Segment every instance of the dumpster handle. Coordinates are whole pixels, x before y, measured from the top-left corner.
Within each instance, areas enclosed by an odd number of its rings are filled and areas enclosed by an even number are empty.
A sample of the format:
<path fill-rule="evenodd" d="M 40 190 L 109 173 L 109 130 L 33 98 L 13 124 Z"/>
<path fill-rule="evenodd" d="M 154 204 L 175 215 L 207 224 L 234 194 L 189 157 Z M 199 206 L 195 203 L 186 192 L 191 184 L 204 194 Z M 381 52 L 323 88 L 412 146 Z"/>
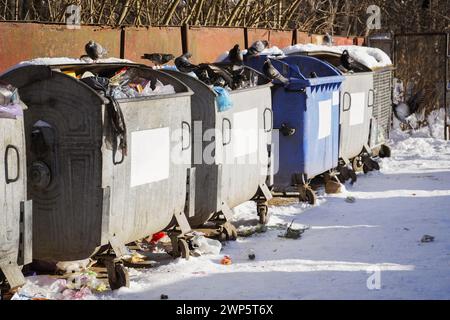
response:
<path fill-rule="evenodd" d="M 5 153 L 5 179 L 7 184 L 12 183 L 18 181 L 20 173 L 20 161 L 18 148 L 12 145 L 8 145 L 6 148 Z M 9 150 L 13 149 L 16 153 L 17 163 L 17 170 L 16 177 L 12 179 L 9 178 L 9 169 L 8 160 Z"/>
<path fill-rule="evenodd" d="M 121 154 L 121 159 L 118 161 L 116 161 L 116 156 L 115 156 L 117 152 L 117 150 L 114 150 L 113 153 L 113 164 L 116 165 L 123 163 L 124 159 L 124 152 L 122 149 Z"/>
<path fill-rule="evenodd" d="M 223 144 L 224 146 L 230 144 L 231 140 L 231 131 L 232 127 L 231 122 L 228 118 L 223 118 L 222 121 L 222 139 L 223 139 L 225 135 L 224 134 L 224 127 L 225 129 L 224 123 L 227 122 L 228 122 L 229 126 L 230 134 L 229 133 L 229 138 L 227 142 L 223 141 Z"/>
<path fill-rule="evenodd" d="M 271 109 L 269 108 L 265 108 L 263 115 L 264 119 L 264 131 L 266 132 L 268 132 L 272 131 L 273 127 L 273 113 Z M 266 124 L 266 113 L 269 112 L 270 112 L 270 127 L 271 128 L 267 129 Z"/>
<path fill-rule="evenodd" d="M 190 137 L 191 133 L 191 128 L 189 123 L 185 121 L 182 121 L 182 150 L 186 150 L 190 148 L 191 146 L 191 141 Z M 183 128 L 186 127 L 187 127 L 188 131 L 188 137 L 189 135 L 188 143 L 187 147 L 184 147 L 184 133 Z"/>
<path fill-rule="evenodd" d="M 373 103 L 368 103 L 368 107 L 372 107 L 374 106 L 375 92 L 373 89 L 369 89 L 369 102 L 370 100 L 370 96 L 371 98 L 371 102 Z"/>
<path fill-rule="evenodd" d="M 349 111 L 351 108 L 351 94 L 349 92 L 345 92 L 343 96 L 343 109 L 344 113 L 345 111 Z M 348 96 L 349 102 L 349 104 L 348 109 L 345 109 L 345 101 L 346 101 L 345 97 Z"/>
<path fill-rule="evenodd" d="M 306 92 L 306 88 L 294 89 L 287 87 L 285 87 L 285 91 L 290 92 L 295 92 L 304 93 Z"/>

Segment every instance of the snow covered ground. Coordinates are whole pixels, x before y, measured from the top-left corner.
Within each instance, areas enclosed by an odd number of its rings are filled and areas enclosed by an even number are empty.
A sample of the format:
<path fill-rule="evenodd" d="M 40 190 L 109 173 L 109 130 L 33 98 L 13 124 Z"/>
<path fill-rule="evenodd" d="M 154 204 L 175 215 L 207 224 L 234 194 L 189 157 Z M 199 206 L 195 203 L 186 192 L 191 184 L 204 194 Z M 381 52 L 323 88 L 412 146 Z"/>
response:
<path fill-rule="evenodd" d="M 272 215 L 267 231 L 226 243 L 220 255 L 203 256 L 187 260 L 168 260 L 157 267 L 143 271 L 130 269 L 131 287 L 96 295 L 100 299 L 160 299 L 161 294 L 166 294 L 171 299 L 450 299 L 450 143 L 438 138 L 432 138 L 426 128 L 412 134 L 393 132 L 392 158 L 381 160 L 381 171 L 358 175 L 358 181 L 352 186 L 347 184 L 344 193 L 336 195 L 325 195 L 320 191 L 319 204 L 313 207 L 299 203 L 269 208 Z M 240 225 L 257 224 L 254 203 L 248 202 L 235 209 L 235 224 Z M 295 240 L 278 237 L 283 231 L 279 224 L 289 224 L 294 218 L 296 223 L 309 226 L 300 239 Z M 228 254 L 232 260 L 232 265 L 221 265 L 219 260 Z M 419 240 L 426 234 L 436 237 L 434 242 L 423 243 Z M 254 250 L 257 258 L 252 261 L 247 258 L 250 249 Z M 345 201 L 349 195 L 357 199 L 353 204 Z"/>
<path fill-rule="evenodd" d="M 167 294 L 170 299 L 450 299 L 450 142 L 429 137 L 425 130 L 412 135 L 400 133 L 394 134 L 392 158 L 381 160 L 381 171 L 359 176 L 355 186 L 346 185 L 346 191 L 338 195 L 321 195 L 319 205 L 314 207 L 298 204 L 270 208 L 272 215 L 268 231 L 227 243 L 220 255 L 192 258 L 188 261 L 180 260 L 146 271 L 132 271 L 131 288 L 124 288 L 104 297 L 119 299 L 159 299 L 161 294 Z M 277 237 L 283 232 L 276 225 L 290 223 L 294 218 L 295 222 L 311 226 L 300 239 L 294 240 Z M 255 206 L 249 201 L 236 209 L 236 223 L 241 224 L 256 223 Z M 434 242 L 424 243 L 420 241 L 424 233 L 436 237 Z M 224 255 L 229 255 L 234 262 L 230 265 L 221 265 L 220 260 Z M 253 262 L 248 259 L 248 253 L 252 248 L 257 256 Z M 350 195 L 357 199 L 353 204 L 344 200 Z"/>

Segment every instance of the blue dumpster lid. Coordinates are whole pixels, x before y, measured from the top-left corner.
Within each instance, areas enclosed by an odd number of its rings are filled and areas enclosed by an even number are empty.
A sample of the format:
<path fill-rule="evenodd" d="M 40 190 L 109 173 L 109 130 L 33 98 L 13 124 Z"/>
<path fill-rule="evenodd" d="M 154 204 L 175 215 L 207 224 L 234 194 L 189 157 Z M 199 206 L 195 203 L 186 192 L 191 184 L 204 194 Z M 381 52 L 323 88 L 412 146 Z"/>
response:
<path fill-rule="evenodd" d="M 289 79 L 289 84 L 285 87 L 297 86 L 299 85 L 305 87 L 315 86 L 325 84 L 341 83 L 345 79 L 336 68 L 325 62 L 313 57 L 305 56 L 290 56 L 277 58 L 264 55 L 260 55 L 258 56 L 252 57 L 245 62 L 248 65 L 258 70 L 262 70 L 262 66 L 267 59 L 269 59 L 274 67 L 285 77 Z M 311 77 L 314 72 L 317 77 Z"/>

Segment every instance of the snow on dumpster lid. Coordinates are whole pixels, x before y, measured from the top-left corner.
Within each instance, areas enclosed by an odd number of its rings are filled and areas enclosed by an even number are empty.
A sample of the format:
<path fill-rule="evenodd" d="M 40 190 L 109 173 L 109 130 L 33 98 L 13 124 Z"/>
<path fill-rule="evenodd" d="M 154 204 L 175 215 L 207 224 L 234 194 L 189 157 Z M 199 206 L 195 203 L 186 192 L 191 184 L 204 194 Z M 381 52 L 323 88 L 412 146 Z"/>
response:
<path fill-rule="evenodd" d="M 86 60 L 74 58 L 62 57 L 41 57 L 30 60 L 20 62 L 19 65 L 27 64 L 36 65 L 55 65 L 76 64 L 80 64 L 93 63 L 94 61 L 87 59 Z M 95 62 L 99 63 L 135 63 L 131 60 L 115 58 L 111 57 L 112 58 L 100 59 Z"/>
<path fill-rule="evenodd" d="M 89 59 L 83 60 L 83 59 L 64 57 L 41 57 L 30 60 L 24 61 L 12 66 L 5 71 L 5 74 L 11 71 L 24 66 L 33 65 L 64 65 L 83 64 L 87 64 L 92 63 L 95 61 Z M 108 58 L 104 59 L 100 59 L 96 61 L 98 63 L 134 63 L 133 61 L 125 59 L 113 58 Z"/>
<path fill-rule="evenodd" d="M 352 58 L 356 61 L 372 69 L 385 67 L 392 66 L 392 62 L 388 55 L 381 50 L 377 48 L 357 46 L 352 45 L 342 46 L 330 46 L 310 44 L 297 44 L 281 49 L 287 55 L 298 52 L 308 52 L 325 51 L 332 52 L 340 54 L 345 50 L 347 50 Z"/>

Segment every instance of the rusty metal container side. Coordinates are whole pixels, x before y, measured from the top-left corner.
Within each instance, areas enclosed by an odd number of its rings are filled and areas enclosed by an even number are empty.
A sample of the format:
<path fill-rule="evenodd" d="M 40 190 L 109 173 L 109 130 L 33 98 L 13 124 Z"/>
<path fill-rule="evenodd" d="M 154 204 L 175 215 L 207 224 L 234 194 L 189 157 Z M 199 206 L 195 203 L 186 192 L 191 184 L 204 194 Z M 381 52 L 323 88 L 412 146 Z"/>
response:
<path fill-rule="evenodd" d="M 353 38 L 338 36 L 333 36 L 333 45 L 341 46 L 342 45 L 352 45 L 354 44 L 354 40 Z"/>
<path fill-rule="evenodd" d="M 297 30 L 297 39 L 296 43 L 303 44 L 313 43 L 312 42 L 312 36 L 309 34 L 305 32 L 303 32 L 299 30 Z"/>
<path fill-rule="evenodd" d="M 365 38 L 363 37 L 355 37 L 353 41 L 354 41 L 353 43 L 354 45 L 363 46 L 365 42 Z"/>
<path fill-rule="evenodd" d="M 276 46 L 279 48 L 283 48 L 291 45 L 292 44 L 293 36 L 293 31 L 272 30 L 270 30 L 269 37 L 269 42 L 271 46 Z"/>
<path fill-rule="evenodd" d="M 174 212 L 183 212 L 186 195 L 186 172 L 189 165 L 190 149 L 182 150 L 183 138 L 189 140 L 188 135 L 171 134 L 182 127 L 181 120 L 190 121 L 190 90 L 177 80 L 165 74 L 141 65 L 127 64 L 97 64 L 88 65 L 56 66 L 35 66 L 19 67 L 4 76 L 21 84 L 19 91 L 28 109 L 25 113 L 25 130 L 27 146 L 27 165 L 30 170 L 37 167 L 36 163 L 45 163 L 52 174 L 48 185 L 28 182 L 30 198 L 34 199 L 33 254 L 36 259 L 64 261 L 82 259 L 92 255 L 99 246 L 107 244 L 113 238 L 124 244 L 162 230 L 172 222 Z M 55 68 L 95 72 L 109 68 L 112 72 L 126 66 L 139 68 L 143 76 L 154 81 L 158 79 L 164 84 L 173 84 L 176 94 L 140 98 L 135 100 L 117 100 L 123 111 L 127 130 L 128 154 L 120 163 L 120 150 L 116 156 L 117 164 L 113 165 L 112 152 L 106 140 L 109 123 L 103 98 L 88 86 L 74 78 L 54 70 Z M 171 151 L 177 157 L 187 156 L 187 162 L 179 164 L 167 163 Z M 41 132 L 48 148 L 40 148 L 35 132 Z M 38 79 L 32 74 L 41 74 L 42 78 Z M 27 83 L 28 75 L 35 80 Z M 162 171 L 165 175 L 153 175 Z M 149 169 L 148 163 L 155 165 Z"/>
<path fill-rule="evenodd" d="M 323 35 L 313 34 L 311 36 L 311 42 L 312 44 L 321 45 L 323 44 L 323 40 L 324 36 Z"/>
<path fill-rule="evenodd" d="M 11 287 L 16 287 L 24 284 L 25 280 L 19 267 L 31 262 L 32 242 L 31 227 L 32 223 L 31 210 L 31 201 L 27 201 L 27 187 L 25 146 L 24 127 L 23 117 L 17 117 L 17 119 L 10 119 L 0 118 L 0 166 L 2 170 L 0 178 L 0 270 L 7 279 Z"/>
<path fill-rule="evenodd" d="M 84 26 L 79 29 L 69 29 L 64 25 L 50 25 L 35 23 L 4 23 L 0 22 L 0 55 L 0 73 L 4 71 L 11 66 L 23 61 L 41 57 L 65 57 L 78 58 L 85 53 L 84 46 L 89 40 L 93 40 L 102 44 L 108 51 L 108 55 L 116 57 L 120 55 L 120 29 L 105 28 L 90 26 Z"/>
<path fill-rule="evenodd" d="M 265 40 L 269 41 L 270 39 L 270 30 L 266 29 L 254 28 L 247 28 L 247 34 L 248 44 L 249 48 L 255 41 L 261 40 Z"/>
<path fill-rule="evenodd" d="M 196 27 L 190 27 L 188 31 L 188 36 L 189 50 L 192 54 L 192 63 L 209 62 L 215 62 L 218 56 L 232 48 L 235 44 L 239 44 L 241 48 L 244 48 L 244 32 L 242 28 L 218 28 L 210 27 L 206 28 Z"/>
<path fill-rule="evenodd" d="M 182 55 L 181 27 L 142 27 L 138 28 L 132 27 L 126 27 L 124 30 L 125 34 L 124 49 L 124 58 L 135 62 L 148 64 L 150 60 L 141 59 L 141 56 L 145 53 L 170 53 L 176 56 Z M 172 60 L 169 64 L 173 64 Z"/>
<path fill-rule="evenodd" d="M 192 126 L 194 128 L 192 160 L 196 169 L 195 216 L 188 219 L 192 227 L 200 226 L 209 220 L 216 212 L 220 211 L 223 203 L 232 208 L 253 198 L 258 191 L 259 186 L 266 183 L 268 176 L 268 155 L 267 148 L 271 143 L 272 120 L 271 115 L 271 85 L 266 83 L 252 88 L 232 91 L 230 94 L 233 105 L 230 109 L 218 113 L 216 101 L 216 93 L 209 87 L 202 82 L 188 75 L 176 71 L 164 70 L 186 84 L 194 93 L 191 104 Z M 258 129 L 259 144 L 254 154 L 259 153 L 254 162 L 246 161 L 246 155 L 237 156 L 233 153 L 236 148 L 240 130 L 245 123 L 249 129 L 252 125 Z M 203 154 L 212 155 L 212 159 L 203 158 Z M 216 129 L 214 133 L 208 135 L 207 130 Z M 232 132 L 236 129 L 236 135 Z M 231 128 L 231 132 L 227 131 Z"/>

